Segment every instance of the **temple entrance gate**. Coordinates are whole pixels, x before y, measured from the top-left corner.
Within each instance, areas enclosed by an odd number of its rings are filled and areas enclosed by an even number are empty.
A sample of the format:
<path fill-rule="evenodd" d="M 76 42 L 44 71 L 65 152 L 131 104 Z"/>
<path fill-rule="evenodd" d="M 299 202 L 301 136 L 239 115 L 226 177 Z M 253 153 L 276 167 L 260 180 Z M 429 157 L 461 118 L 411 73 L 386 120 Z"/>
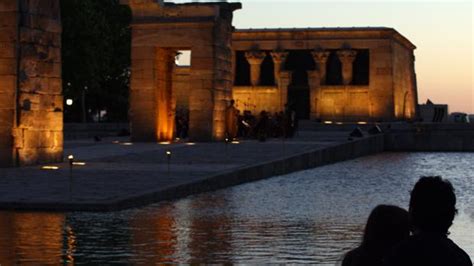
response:
<path fill-rule="evenodd" d="M 122 4 L 128 4 L 133 12 L 132 31 L 132 57 L 130 99 L 130 111 L 131 137 L 133 141 L 168 141 L 172 139 L 174 134 L 174 117 L 176 100 L 173 95 L 172 77 L 175 55 L 178 50 L 191 50 L 191 55 L 189 101 L 189 139 L 203 141 L 220 140 L 225 137 L 225 108 L 231 97 L 232 83 L 232 58 L 231 47 L 233 11 L 241 8 L 241 3 L 188 3 L 184 4 L 164 3 L 155 0 L 135 1 L 122 0 Z"/>

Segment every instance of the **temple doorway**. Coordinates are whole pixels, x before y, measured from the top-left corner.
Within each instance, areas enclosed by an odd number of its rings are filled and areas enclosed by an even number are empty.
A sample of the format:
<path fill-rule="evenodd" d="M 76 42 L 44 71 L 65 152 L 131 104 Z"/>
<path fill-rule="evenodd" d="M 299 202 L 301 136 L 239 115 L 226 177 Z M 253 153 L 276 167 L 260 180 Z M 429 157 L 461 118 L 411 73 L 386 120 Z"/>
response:
<path fill-rule="evenodd" d="M 310 88 L 308 80 L 308 70 L 314 70 L 315 65 L 311 55 L 310 50 L 294 50 L 289 52 L 288 58 L 285 65 L 285 69 L 292 72 L 292 79 L 290 84 L 288 87 L 288 103 L 295 110 L 298 119 L 310 119 Z"/>

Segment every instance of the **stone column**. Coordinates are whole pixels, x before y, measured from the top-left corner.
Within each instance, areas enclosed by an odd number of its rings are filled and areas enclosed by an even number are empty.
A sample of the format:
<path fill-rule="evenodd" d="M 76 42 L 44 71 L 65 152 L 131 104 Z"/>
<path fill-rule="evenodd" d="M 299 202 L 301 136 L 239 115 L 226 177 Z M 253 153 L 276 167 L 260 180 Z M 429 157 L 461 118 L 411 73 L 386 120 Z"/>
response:
<path fill-rule="evenodd" d="M 158 48 L 156 53 L 155 70 L 155 95 L 156 127 L 155 132 L 157 141 L 170 141 L 173 139 L 174 131 L 174 118 L 175 114 L 172 89 L 172 74 L 176 52 L 170 49 Z"/>
<path fill-rule="evenodd" d="M 320 76 L 320 72 L 316 70 L 312 71 L 307 71 L 308 77 L 308 81 L 310 89 L 310 119 L 318 119 L 320 116 L 319 111 L 320 89 L 320 83 L 321 85 Z"/>
<path fill-rule="evenodd" d="M 341 50 L 337 52 L 338 57 L 342 64 L 342 71 L 343 83 L 344 85 L 348 85 L 352 82 L 353 74 L 353 63 L 356 57 L 357 53 L 356 51 L 347 49 L 345 50 Z"/>
<path fill-rule="evenodd" d="M 215 109 L 214 102 L 215 81 L 214 68 L 215 64 L 214 47 L 210 45 L 205 46 L 192 46 L 190 78 L 189 99 L 189 138 L 193 141 L 212 141 L 213 137 L 214 109 Z"/>
<path fill-rule="evenodd" d="M 252 86 L 258 86 L 260 82 L 261 65 L 263 61 L 266 56 L 266 53 L 262 51 L 250 51 L 245 53 L 245 56 L 247 60 L 250 65 L 251 83 Z"/>
<path fill-rule="evenodd" d="M 270 53 L 273 60 L 274 66 L 274 73 L 275 83 L 279 88 L 280 80 L 280 73 L 288 55 L 288 52 L 275 51 Z"/>
<path fill-rule="evenodd" d="M 326 83 L 326 75 L 327 71 L 326 68 L 326 64 L 330 54 L 330 52 L 326 51 L 312 51 L 312 56 L 314 61 L 316 65 L 316 69 L 319 71 L 320 83 L 321 85 Z"/>
<path fill-rule="evenodd" d="M 288 87 L 291 82 L 292 78 L 292 71 L 281 71 L 280 74 L 280 86 L 279 84 L 280 90 L 280 105 L 281 111 L 284 111 L 284 105 L 287 103 L 288 99 L 287 100 L 288 94 Z"/>
<path fill-rule="evenodd" d="M 132 46 L 131 53 L 131 73 L 129 97 L 129 116 L 131 136 L 131 141 L 146 141 L 155 142 L 157 134 L 155 134 L 157 117 L 156 116 L 155 98 L 156 64 L 157 61 L 156 56 L 158 49 L 152 46 L 144 47 L 140 46 L 138 47 Z"/>

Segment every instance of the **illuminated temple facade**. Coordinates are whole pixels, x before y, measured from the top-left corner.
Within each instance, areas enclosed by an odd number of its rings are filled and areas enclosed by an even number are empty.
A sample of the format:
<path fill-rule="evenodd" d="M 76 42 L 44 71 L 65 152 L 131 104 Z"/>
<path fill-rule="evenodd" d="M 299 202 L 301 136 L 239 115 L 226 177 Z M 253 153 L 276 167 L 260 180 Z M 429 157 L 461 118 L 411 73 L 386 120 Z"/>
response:
<path fill-rule="evenodd" d="M 247 110 L 255 114 L 265 111 L 273 113 L 284 110 L 284 105 L 287 104 L 296 111 L 299 118 L 323 121 L 353 122 L 409 120 L 416 116 L 417 96 L 413 51 L 415 47 L 412 43 L 392 28 L 309 28 L 307 29 L 249 29 L 235 30 L 232 34 L 232 97 L 236 102 L 236 107 L 242 111 Z M 186 69 L 177 69 L 175 74 L 178 81 L 176 91 L 182 98 L 178 100 L 181 104 L 187 105 L 186 93 L 179 93 L 179 89 L 187 91 L 178 85 L 186 83 Z"/>
<path fill-rule="evenodd" d="M 196 3 L 176 4 L 153 0 L 121 1 L 131 7 L 133 13 L 132 30 L 132 71 L 130 97 L 130 116 L 132 140 L 137 141 L 171 140 L 173 136 L 175 112 L 181 108 L 189 112 L 189 135 L 192 140 L 222 140 L 225 136 L 225 110 L 231 100 L 235 100 L 238 109 L 256 114 L 264 110 L 272 113 L 284 110 L 285 103 L 294 108 L 300 119 L 327 120 L 339 122 L 358 122 L 408 120 L 416 118 L 417 94 L 414 61 L 414 45 L 392 28 L 316 28 L 294 29 L 262 29 L 236 30 L 232 25 L 233 12 L 242 7 L 240 3 Z M 176 66 L 174 58 L 178 51 L 190 51 L 190 66 Z"/>
<path fill-rule="evenodd" d="M 189 115 L 189 136 L 191 140 L 202 141 L 224 140 L 226 132 L 225 111 L 231 100 L 235 100 L 238 109 L 256 114 L 264 110 L 272 113 L 284 110 L 285 103 L 294 108 L 300 119 L 343 122 L 411 120 L 417 116 L 417 93 L 414 63 L 414 45 L 394 29 L 386 28 L 328 28 L 237 30 L 232 26 L 233 12 L 242 8 L 242 4 L 225 2 L 176 4 L 157 0 L 120 0 L 121 4 L 128 5 L 132 12 L 131 68 L 129 116 L 132 141 L 168 141 L 174 139 L 175 115 L 178 109 L 184 109 Z M 59 0 L 38 1 L 0 0 L 0 123 L 0 166 L 23 165 L 61 161 L 63 153 L 63 105 L 61 71 L 61 28 Z M 190 51 L 190 66 L 176 66 L 175 57 L 178 51 Z"/>

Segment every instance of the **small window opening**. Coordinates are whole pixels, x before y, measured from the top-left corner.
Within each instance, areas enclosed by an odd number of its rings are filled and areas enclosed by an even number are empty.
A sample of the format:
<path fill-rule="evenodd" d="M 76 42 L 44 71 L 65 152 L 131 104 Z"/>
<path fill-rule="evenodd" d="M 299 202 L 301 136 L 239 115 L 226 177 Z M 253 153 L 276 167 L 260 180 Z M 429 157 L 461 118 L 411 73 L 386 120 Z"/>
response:
<path fill-rule="evenodd" d="M 191 66 L 191 50 L 179 50 L 177 53 L 175 61 L 175 64 L 178 66 L 187 67 Z"/>

